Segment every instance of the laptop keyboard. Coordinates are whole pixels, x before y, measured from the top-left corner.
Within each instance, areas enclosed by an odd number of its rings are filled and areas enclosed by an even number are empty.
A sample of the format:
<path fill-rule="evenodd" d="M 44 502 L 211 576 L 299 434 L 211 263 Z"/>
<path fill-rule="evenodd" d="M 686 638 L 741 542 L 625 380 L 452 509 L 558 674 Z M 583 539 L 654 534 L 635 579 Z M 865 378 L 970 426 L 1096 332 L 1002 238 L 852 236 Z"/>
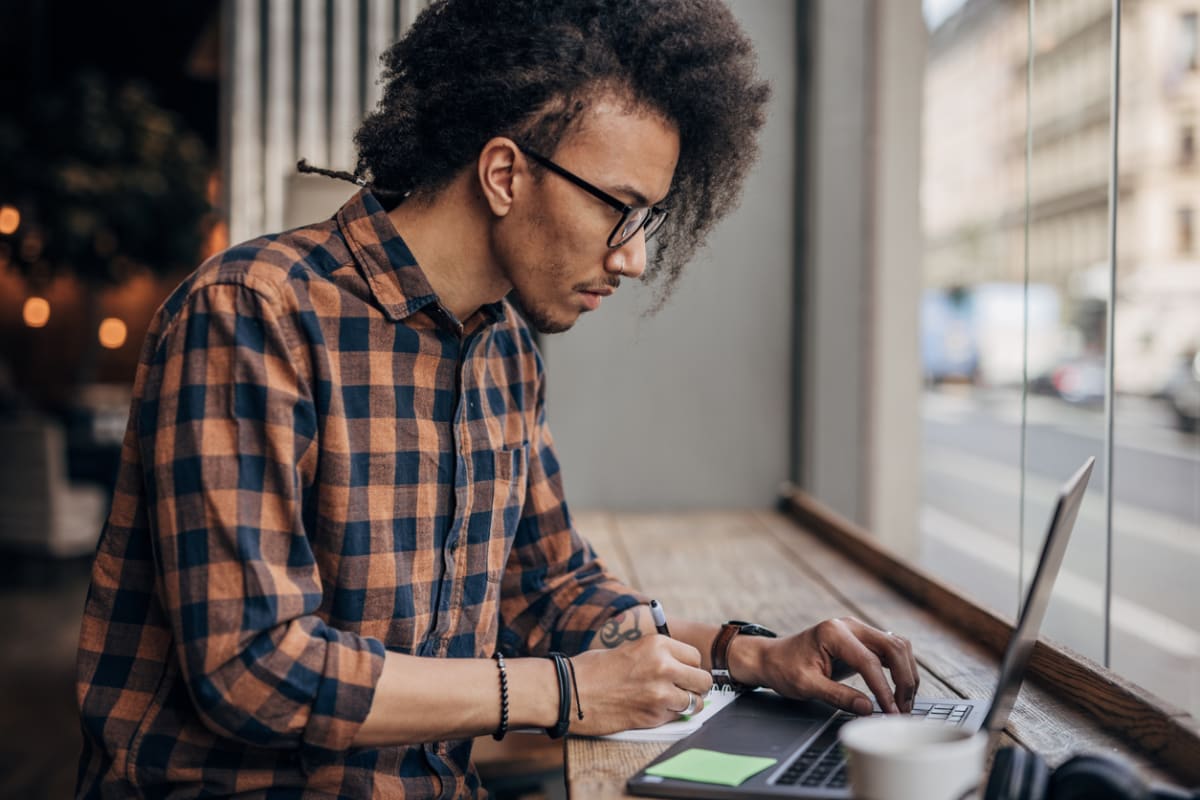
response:
<path fill-rule="evenodd" d="M 844 753 L 838 741 L 838 734 L 842 726 L 856 717 L 840 713 L 774 783 L 781 785 L 796 785 L 807 787 L 839 788 L 847 786 L 848 778 Z M 970 709 L 969 705 L 953 704 L 928 704 L 916 703 L 910 715 L 924 717 L 927 722 L 939 724 L 961 725 Z M 876 716 L 882 716 L 881 712 L 876 712 Z"/>

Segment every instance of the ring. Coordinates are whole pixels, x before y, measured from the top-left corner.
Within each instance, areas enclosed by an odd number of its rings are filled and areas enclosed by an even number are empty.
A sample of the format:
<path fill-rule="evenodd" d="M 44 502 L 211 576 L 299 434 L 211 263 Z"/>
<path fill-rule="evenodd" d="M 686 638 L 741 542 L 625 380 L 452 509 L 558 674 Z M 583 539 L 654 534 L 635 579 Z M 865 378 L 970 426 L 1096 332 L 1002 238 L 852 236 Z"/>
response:
<path fill-rule="evenodd" d="M 886 636 L 890 637 L 894 636 L 894 633 L 891 631 L 886 631 L 885 634 Z"/>
<path fill-rule="evenodd" d="M 699 696 L 687 690 L 686 690 L 689 696 L 689 701 L 685 709 L 681 710 L 669 709 L 674 713 L 686 716 L 690 715 L 694 713 L 699 700 Z"/>

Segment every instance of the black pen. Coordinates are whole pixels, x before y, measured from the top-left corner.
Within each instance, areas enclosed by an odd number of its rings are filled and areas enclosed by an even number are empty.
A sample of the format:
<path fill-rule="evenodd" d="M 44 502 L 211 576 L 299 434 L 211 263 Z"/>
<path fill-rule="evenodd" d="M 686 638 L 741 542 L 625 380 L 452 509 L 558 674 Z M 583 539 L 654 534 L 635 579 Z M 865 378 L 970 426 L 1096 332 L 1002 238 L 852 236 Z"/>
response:
<path fill-rule="evenodd" d="M 651 600 L 650 605 L 650 610 L 657 632 L 662 635 L 670 637 L 670 632 L 667 623 L 666 617 L 661 605 L 657 600 Z"/>

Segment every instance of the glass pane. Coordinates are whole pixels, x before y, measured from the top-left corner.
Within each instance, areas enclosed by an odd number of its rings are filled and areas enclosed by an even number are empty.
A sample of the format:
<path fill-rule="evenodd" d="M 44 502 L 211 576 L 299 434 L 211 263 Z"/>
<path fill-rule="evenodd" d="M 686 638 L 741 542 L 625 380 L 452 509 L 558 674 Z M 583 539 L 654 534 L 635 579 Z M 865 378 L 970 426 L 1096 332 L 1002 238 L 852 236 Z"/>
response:
<path fill-rule="evenodd" d="M 1111 151 L 1111 0 L 1035 0 L 1030 115 L 1031 154 L 1029 168 L 1027 375 L 1022 585 L 1027 586 L 1042 547 L 1057 488 L 1091 455 L 1098 459 L 1043 628 L 1045 635 L 1101 663 L 1105 655 L 1104 599 L 1107 575 L 1106 505 L 1104 495 L 1106 436 L 1106 339 L 1109 277 L 1108 256 L 1108 212 Z"/>
<path fill-rule="evenodd" d="M 1194 715 L 1200 713 L 1200 590 L 1196 589 L 1200 554 L 1200 362 L 1200 245 L 1196 228 L 1200 204 L 1200 167 L 1196 139 L 1200 116 L 1200 66 L 1197 62 L 1196 15 L 1174 3 L 1145 1 L 1124 5 L 1121 47 L 1122 93 L 1120 115 L 1121 206 L 1118 231 L 1118 285 L 1114 338 L 1116 399 L 1114 425 L 1114 542 L 1111 658 L 1113 669 Z"/>
<path fill-rule="evenodd" d="M 1019 565 L 1021 400 L 1024 245 L 1024 152 L 1026 108 L 1027 11 L 1024 3 L 925 2 L 927 23 L 931 29 L 925 77 L 921 193 L 924 243 L 921 351 L 923 374 L 921 564 L 978 601 L 1007 615 L 1015 614 Z"/>

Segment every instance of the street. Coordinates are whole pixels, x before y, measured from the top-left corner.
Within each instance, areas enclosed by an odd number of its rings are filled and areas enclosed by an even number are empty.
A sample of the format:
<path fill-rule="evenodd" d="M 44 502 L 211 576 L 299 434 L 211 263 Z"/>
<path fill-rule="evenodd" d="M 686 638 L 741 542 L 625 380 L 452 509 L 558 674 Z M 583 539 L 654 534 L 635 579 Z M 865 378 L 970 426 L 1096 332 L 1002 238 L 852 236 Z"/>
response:
<path fill-rule="evenodd" d="M 1105 525 L 1105 426 L 1103 409 L 1070 405 L 1055 397 L 1029 395 L 1024 505 L 1021 500 L 1021 398 L 1020 391 L 953 386 L 927 390 L 923 399 L 921 565 L 982 603 L 1012 617 L 1019 597 L 1031 579 L 1058 487 L 1091 455 L 1098 459 L 1042 632 L 1099 663 L 1103 661 L 1103 605 L 1107 556 Z M 1200 456 L 1200 437 L 1173 430 L 1171 414 L 1162 402 L 1149 398 L 1121 396 L 1116 403 L 1112 561 L 1112 668 L 1168 701 L 1195 713 L 1200 712 Z"/>

